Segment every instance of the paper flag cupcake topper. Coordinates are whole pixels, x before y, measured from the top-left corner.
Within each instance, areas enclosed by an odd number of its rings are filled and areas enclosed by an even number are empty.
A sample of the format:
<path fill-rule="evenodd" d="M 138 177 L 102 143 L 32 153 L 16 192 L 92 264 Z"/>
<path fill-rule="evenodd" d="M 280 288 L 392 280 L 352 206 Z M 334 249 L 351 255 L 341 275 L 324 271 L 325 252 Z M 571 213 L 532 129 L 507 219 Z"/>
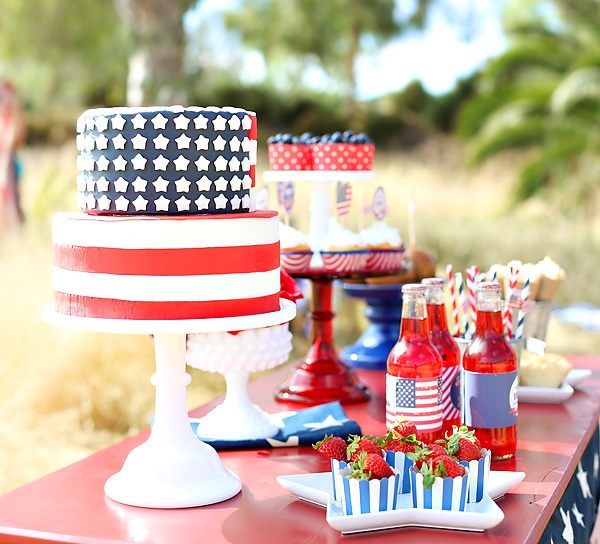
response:
<path fill-rule="evenodd" d="M 386 198 L 384 190 L 382 187 L 378 187 L 374 194 L 372 205 L 372 211 L 374 215 L 377 220 L 383 220 L 387 214 L 387 209 Z"/>
<path fill-rule="evenodd" d="M 269 210 L 269 203 L 270 199 L 269 188 L 266 186 L 261 186 L 258 190 L 256 194 L 256 210 Z"/>
<path fill-rule="evenodd" d="M 352 201 L 352 188 L 350 183 L 338 182 L 336 194 L 336 207 L 338 215 L 341 216 L 348 214 Z"/>

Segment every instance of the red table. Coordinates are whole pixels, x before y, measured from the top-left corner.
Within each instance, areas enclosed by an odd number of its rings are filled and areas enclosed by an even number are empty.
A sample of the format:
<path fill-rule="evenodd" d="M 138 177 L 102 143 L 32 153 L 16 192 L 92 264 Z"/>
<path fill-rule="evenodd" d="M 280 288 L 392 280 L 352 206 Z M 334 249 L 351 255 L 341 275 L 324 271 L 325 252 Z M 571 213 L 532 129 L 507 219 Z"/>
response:
<path fill-rule="evenodd" d="M 223 464 L 242 478 L 242 493 L 222 503 L 190 509 L 158 510 L 123 506 L 105 497 L 103 487 L 107 478 L 119 470 L 131 449 L 147 440 L 150 431 L 145 431 L 78 462 L 0 497 L 0 542 L 21 543 L 39 542 L 92 543 L 141 542 L 186 544 L 197 542 L 247 544 L 258 542 L 330 543 L 343 541 L 376 543 L 397 542 L 399 538 L 449 543 L 537 543 L 550 517 L 576 468 L 577 463 L 597 426 L 600 412 L 600 357 L 577 356 L 569 358 L 577 368 L 592 368 L 594 373 L 582 383 L 571 399 L 562 405 L 520 404 L 519 410 L 517 459 L 493 463 L 492 469 L 525 471 L 527 475 L 517 488 L 498 502 L 506 517 L 497 527 L 482 533 L 415 528 L 407 528 L 345 536 L 327 525 L 324 509 L 300 500 L 283 489 L 276 481 L 276 476 L 328 471 L 328 461 L 309 447 L 296 447 L 261 450 L 220 452 Z M 384 373 L 377 371 L 359 371 L 361 380 L 374 392 L 370 402 L 344 406 L 348 416 L 358 421 L 365 435 L 385 433 Z M 273 391 L 294 367 L 287 365 L 251 383 L 249 390 L 251 398 L 270 414 L 303 406 L 277 403 L 273 397 Z M 200 417 L 222 400 L 217 400 L 193 411 L 191 415 Z"/>

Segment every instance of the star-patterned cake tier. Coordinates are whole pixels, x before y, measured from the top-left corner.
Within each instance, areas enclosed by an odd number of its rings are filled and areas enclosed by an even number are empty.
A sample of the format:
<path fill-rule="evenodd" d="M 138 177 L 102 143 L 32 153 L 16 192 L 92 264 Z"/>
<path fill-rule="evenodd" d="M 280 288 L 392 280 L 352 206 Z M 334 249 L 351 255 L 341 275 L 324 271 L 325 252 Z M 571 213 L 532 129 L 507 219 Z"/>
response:
<path fill-rule="evenodd" d="M 77 178 L 78 204 L 83 211 L 92 214 L 215 214 L 249 212 L 255 209 L 254 198 L 256 154 L 256 114 L 237 108 L 208 108 L 174 106 L 167 108 L 116 108 L 87 110 L 78 120 L 77 127 L 78 169 L 81 173 Z"/>

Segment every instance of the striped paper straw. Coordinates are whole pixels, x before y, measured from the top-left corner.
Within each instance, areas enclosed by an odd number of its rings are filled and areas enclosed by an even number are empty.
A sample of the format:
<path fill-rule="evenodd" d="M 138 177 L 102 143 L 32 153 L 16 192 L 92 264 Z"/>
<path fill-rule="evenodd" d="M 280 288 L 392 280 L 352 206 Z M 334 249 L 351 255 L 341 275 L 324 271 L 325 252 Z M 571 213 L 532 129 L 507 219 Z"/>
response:
<path fill-rule="evenodd" d="M 463 284 L 462 274 L 458 271 L 455 275 L 455 279 L 458 290 L 458 298 L 461 311 L 462 321 L 463 325 L 462 328 L 464 331 L 464 337 L 466 338 L 468 327 L 468 315 L 470 306 L 468 301 L 465 295 Z"/>
<path fill-rule="evenodd" d="M 525 303 L 529 295 L 530 288 L 529 283 L 530 279 L 528 274 L 527 274 L 521 294 L 521 298 L 519 308 L 517 329 L 516 330 L 516 339 L 520 339 L 523 338 L 524 329 L 525 309 Z"/>
<path fill-rule="evenodd" d="M 460 336 L 460 326 L 458 310 L 457 299 L 456 286 L 454 278 L 453 269 L 452 265 L 448 264 L 446 267 L 446 271 L 450 292 L 450 296 L 452 308 L 452 315 L 455 329 L 454 330 L 454 336 Z"/>
<path fill-rule="evenodd" d="M 474 333 L 476 325 L 476 292 L 475 271 L 475 267 L 471 267 L 466 270 L 466 278 L 468 294 L 468 298 L 471 317 L 471 324 L 469 332 L 472 336 Z"/>
<path fill-rule="evenodd" d="M 509 288 L 506 299 L 504 315 L 504 320 L 505 334 L 508 339 L 512 339 L 514 336 L 513 310 L 515 306 L 515 301 L 514 301 L 519 272 L 519 268 L 511 266 L 510 268 L 509 281 Z"/>

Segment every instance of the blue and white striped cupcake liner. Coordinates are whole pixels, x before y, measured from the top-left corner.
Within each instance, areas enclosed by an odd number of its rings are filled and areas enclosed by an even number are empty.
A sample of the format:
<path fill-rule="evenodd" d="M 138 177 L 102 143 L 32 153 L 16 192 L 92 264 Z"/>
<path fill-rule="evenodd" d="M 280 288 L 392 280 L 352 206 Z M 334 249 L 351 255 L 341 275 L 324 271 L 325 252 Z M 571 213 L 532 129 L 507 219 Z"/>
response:
<path fill-rule="evenodd" d="M 490 471 L 491 457 L 491 452 L 484 448 L 481 452 L 485 455 L 482 459 L 470 461 L 471 462 L 462 461 L 459 463 L 469 469 L 469 492 L 468 501 L 469 503 L 478 502 L 483 499 L 487 492 Z"/>
<path fill-rule="evenodd" d="M 469 489 L 469 470 L 467 467 L 465 476 L 453 478 L 448 477 L 444 478 L 436 478 L 434 483 L 428 490 L 423 484 L 423 475 L 414 469 L 410 470 L 412 490 L 412 499 L 413 507 L 417 508 L 437 510 L 465 511 Z"/>
<path fill-rule="evenodd" d="M 343 477 L 351 472 L 351 468 L 347 467 L 341 470 L 342 480 L 342 489 L 341 498 L 342 510 L 345 515 L 364 514 L 393 510 L 397 508 L 397 504 L 401 479 L 401 475 L 397 473 L 393 476 L 379 480 L 361 480 Z"/>
<path fill-rule="evenodd" d="M 388 451 L 385 454 L 385 459 L 390 466 L 402 475 L 402 481 L 399 487 L 399 493 L 409 493 L 411 489 L 410 467 L 414 465 L 414 461 L 408 458 L 405 453 Z"/>

